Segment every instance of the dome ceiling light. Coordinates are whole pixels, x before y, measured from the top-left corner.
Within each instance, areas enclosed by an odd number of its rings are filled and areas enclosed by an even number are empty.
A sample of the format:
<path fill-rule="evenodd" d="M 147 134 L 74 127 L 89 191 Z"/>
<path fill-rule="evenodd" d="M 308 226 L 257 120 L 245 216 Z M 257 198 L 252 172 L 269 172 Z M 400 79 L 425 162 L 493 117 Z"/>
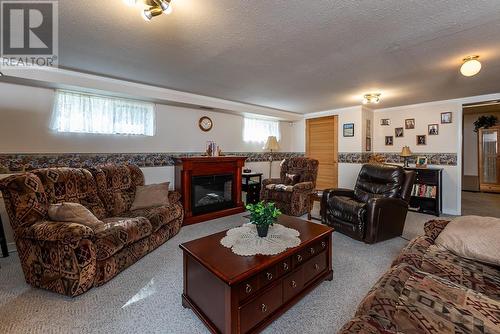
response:
<path fill-rule="evenodd" d="M 380 93 L 371 93 L 369 94 L 365 94 L 363 98 L 362 103 L 366 105 L 367 104 L 376 104 L 380 103 L 380 99 L 381 95 Z"/>
<path fill-rule="evenodd" d="M 460 69 L 461 74 L 467 77 L 471 77 L 477 74 L 481 71 L 482 66 L 480 61 L 478 60 L 480 56 L 474 55 L 473 56 L 469 56 L 463 59 L 463 63 Z"/>
<path fill-rule="evenodd" d="M 141 7 L 141 14 L 144 19 L 149 22 L 155 17 L 164 14 L 170 14 L 172 11 L 172 6 L 171 4 L 172 0 L 123 0 L 126 5 L 131 6 L 137 6 Z"/>

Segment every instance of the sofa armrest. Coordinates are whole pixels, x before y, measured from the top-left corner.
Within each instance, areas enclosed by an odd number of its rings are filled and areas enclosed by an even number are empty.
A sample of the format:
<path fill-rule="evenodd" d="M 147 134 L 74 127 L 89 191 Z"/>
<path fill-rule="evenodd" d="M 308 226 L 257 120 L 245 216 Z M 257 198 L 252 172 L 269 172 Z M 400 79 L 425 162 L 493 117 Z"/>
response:
<path fill-rule="evenodd" d="M 293 187 L 293 192 L 309 192 L 312 190 L 314 190 L 314 184 L 311 182 L 302 182 L 295 184 Z"/>
<path fill-rule="evenodd" d="M 399 198 L 372 198 L 367 203 L 367 224 L 368 224 L 365 238 L 365 242 L 369 243 L 373 243 L 402 235 L 408 210 L 408 203 Z"/>
<path fill-rule="evenodd" d="M 271 178 L 267 179 L 264 179 L 262 182 L 262 186 L 263 188 L 268 185 L 271 184 L 278 184 L 282 183 L 280 178 Z"/>
<path fill-rule="evenodd" d="M 44 241 L 61 242 L 66 244 L 85 239 L 93 240 L 95 235 L 93 230 L 89 227 L 81 224 L 69 222 L 41 221 L 23 229 L 22 235 L 19 237 L 40 241 Z"/>
<path fill-rule="evenodd" d="M 168 197 L 169 201 L 170 204 L 174 204 L 178 202 L 179 202 L 182 197 L 182 196 L 178 191 L 174 190 L 173 191 L 169 191 Z"/>
<path fill-rule="evenodd" d="M 426 236 L 434 240 L 435 240 L 448 224 L 451 221 L 447 220 L 431 220 L 427 222 L 424 225 L 425 236 Z"/>

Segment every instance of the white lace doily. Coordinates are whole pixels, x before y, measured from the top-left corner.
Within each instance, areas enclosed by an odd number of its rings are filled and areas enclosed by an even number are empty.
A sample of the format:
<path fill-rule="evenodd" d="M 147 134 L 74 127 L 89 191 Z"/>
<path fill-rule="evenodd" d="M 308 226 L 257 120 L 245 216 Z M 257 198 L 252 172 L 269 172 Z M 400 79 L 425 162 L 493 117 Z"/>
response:
<path fill-rule="evenodd" d="M 268 236 L 264 238 L 258 237 L 256 226 L 252 224 L 246 224 L 240 227 L 229 230 L 224 238 L 220 242 L 224 247 L 231 248 L 234 253 L 241 256 L 266 255 L 275 255 L 283 252 L 287 249 L 300 245 L 301 241 L 299 237 L 300 233 L 296 230 L 277 224 L 269 227 Z"/>

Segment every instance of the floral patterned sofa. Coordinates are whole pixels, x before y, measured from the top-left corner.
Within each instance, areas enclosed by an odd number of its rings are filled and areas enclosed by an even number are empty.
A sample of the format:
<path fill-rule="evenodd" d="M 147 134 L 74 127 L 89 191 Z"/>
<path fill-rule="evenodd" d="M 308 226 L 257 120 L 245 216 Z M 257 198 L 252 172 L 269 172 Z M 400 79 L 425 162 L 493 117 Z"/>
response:
<path fill-rule="evenodd" d="M 434 241 L 449 221 L 435 220 L 425 224 L 425 235 L 412 240 L 403 250 L 393 264 L 392 268 L 378 281 L 359 306 L 356 315 L 340 330 L 341 334 L 360 333 L 500 333 L 500 268 L 459 257 L 435 245 Z"/>
<path fill-rule="evenodd" d="M 129 210 L 133 202 L 136 187 L 144 184 L 144 175 L 138 167 L 131 165 L 111 165 L 92 169 L 68 168 L 53 168 L 34 170 L 33 172 L 10 176 L 0 182 L 0 186 L 13 230 L 17 248 L 26 280 L 32 286 L 45 289 L 69 296 L 77 296 L 96 286 L 103 284 L 178 233 L 183 223 L 183 209 L 180 203 L 180 194 L 174 191 L 169 193 L 169 205 L 134 211 Z M 103 224 L 84 224 L 48 221 L 48 210 L 49 204 L 68 202 L 79 203 L 87 207 Z"/>

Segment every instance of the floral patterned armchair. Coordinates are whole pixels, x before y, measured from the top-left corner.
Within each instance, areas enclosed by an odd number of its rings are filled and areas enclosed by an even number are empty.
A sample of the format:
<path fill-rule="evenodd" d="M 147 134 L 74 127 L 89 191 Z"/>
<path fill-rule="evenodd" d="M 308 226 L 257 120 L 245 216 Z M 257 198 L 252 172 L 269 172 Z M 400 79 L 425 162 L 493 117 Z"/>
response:
<path fill-rule="evenodd" d="M 319 163 L 318 160 L 301 157 L 286 159 L 282 162 L 281 167 L 280 178 L 273 178 L 264 180 L 261 192 L 261 199 L 266 202 L 274 202 L 279 209 L 285 214 L 293 216 L 302 216 L 310 211 L 310 204 L 309 196 L 315 189 Z"/>

